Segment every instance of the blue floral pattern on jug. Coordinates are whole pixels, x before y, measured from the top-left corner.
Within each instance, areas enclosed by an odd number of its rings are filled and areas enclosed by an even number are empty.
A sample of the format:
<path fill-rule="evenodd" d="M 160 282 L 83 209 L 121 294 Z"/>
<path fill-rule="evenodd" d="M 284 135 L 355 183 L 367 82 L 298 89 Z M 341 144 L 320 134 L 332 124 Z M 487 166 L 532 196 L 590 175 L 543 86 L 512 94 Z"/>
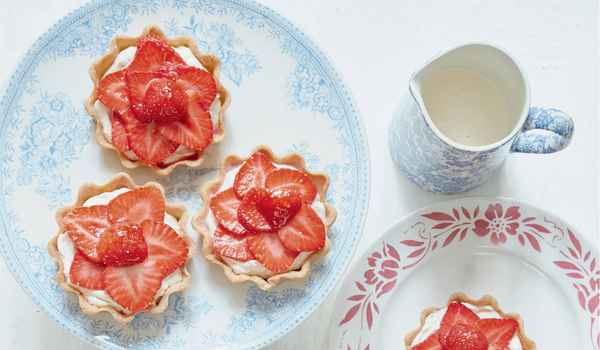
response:
<path fill-rule="evenodd" d="M 443 193 L 455 193 L 467 191 L 484 183 L 499 167 L 510 152 L 536 153 L 552 153 L 563 149 L 569 144 L 574 129 L 572 119 L 559 110 L 532 107 L 522 131 L 506 142 L 492 149 L 481 151 L 472 151 L 455 148 L 442 140 L 432 131 L 414 98 L 408 94 L 402 99 L 400 107 L 393 117 L 389 132 L 389 148 L 393 161 L 409 179 L 426 190 Z"/>

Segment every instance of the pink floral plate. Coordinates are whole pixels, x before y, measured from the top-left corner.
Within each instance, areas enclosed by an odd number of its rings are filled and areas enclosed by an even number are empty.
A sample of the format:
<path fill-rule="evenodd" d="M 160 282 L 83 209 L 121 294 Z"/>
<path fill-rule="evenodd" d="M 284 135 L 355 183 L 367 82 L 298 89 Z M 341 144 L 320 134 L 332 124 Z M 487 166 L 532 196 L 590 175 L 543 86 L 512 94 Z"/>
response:
<path fill-rule="evenodd" d="M 440 203 L 413 213 L 397 223 L 381 236 L 355 264 L 341 288 L 333 316 L 330 349 L 351 350 L 404 349 L 404 335 L 418 326 L 421 311 L 427 307 L 443 305 L 451 294 L 462 291 L 476 298 L 486 293 L 495 296 L 504 310 L 519 313 L 523 318 L 527 335 L 537 342 L 538 349 L 561 349 L 600 350 L 600 264 L 598 252 L 571 227 L 555 216 L 526 204 L 507 199 L 467 198 Z"/>

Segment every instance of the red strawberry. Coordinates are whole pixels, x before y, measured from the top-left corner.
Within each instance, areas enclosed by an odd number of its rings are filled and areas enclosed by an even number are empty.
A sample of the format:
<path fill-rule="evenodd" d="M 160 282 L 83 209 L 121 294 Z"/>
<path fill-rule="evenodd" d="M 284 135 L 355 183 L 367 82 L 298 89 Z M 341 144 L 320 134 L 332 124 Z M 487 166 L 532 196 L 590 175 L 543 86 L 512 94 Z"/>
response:
<path fill-rule="evenodd" d="M 177 66 L 176 70 L 178 78 L 176 83 L 189 95 L 194 93 L 198 96 L 198 100 L 203 110 L 208 111 L 216 96 L 216 83 L 211 74 L 204 70 L 190 66 Z"/>
<path fill-rule="evenodd" d="M 255 233 L 268 232 L 272 232 L 273 229 L 267 219 L 258 208 L 258 203 L 270 195 L 264 188 L 251 188 L 251 190 L 247 192 L 238 209 L 237 216 L 239 222 L 248 230 Z"/>
<path fill-rule="evenodd" d="M 188 242 L 180 236 L 175 230 L 168 225 L 162 222 L 155 222 L 148 220 L 142 223 L 143 232 L 148 248 L 148 253 L 149 259 L 158 263 L 163 269 L 163 273 L 167 276 L 179 268 L 185 265 L 189 252 Z"/>
<path fill-rule="evenodd" d="M 300 196 L 297 192 L 293 192 L 285 190 L 277 190 L 262 198 L 258 203 L 258 209 L 264 216 L 274 229 L 278 229 L 286 225 L 291 218 L 293 218 L 300 209 L 302 205 L 302 201 Z"/>
<path fill-rule="evenodd" d="M 239 198 L 243 198 L 246 193 L 252 188 L 259 187 L 264 187 L 265 182 L 267 175 L 275 169 L 270 156 L 266 151 L 259 150 L 243 163 L 235 177 L 234 186 L 234 190 Z"/>
<path fill-rule="evenodd" d="M 128 225 L 118 224 L 109 229 L 101 237 L 98 246 L 98 254 L 105 266 L 113 266 L 118 267 L 129 266 L 140 263 L 146 259 L 148 255 L 148 247 L 144 238 L 144 232 L 140 226 L 136 225 Z"/>
<path fill-rule="evenodd" d="M 308 205 L 304 203 L 296 215 L 283 227 L 279 230 L 278 235 L 284 246 L 293 251 L 299 252 L 302 251 L 317 251 L 324 247 L 326 238 L 325 227 L 322 221 L 316 212 Z"/>
<path fill-rule="evenodd" d="M 128 71 L 155 71 L 166 65 L 186 64 L 175 50 L 165 42 L 163 40 L 153 37 L 146 37 L 139 40 L 137 46 L 137 50 L 134 59 L 127 68 Z"/>
<path fill-rule="evenodd" d="M 442 350 L 442 347 L 438 339 L 438 333 L 436 332 L 428 337 L 427 339 L 420 343 L 412 347 L 411 350 Z"/>
<path fill-rule="evenodd" d="M 141 224 L 144 220 L 164 221 L 165 205 L 165 201 L 162 192 L 154 187 L 144 187 L 126 192 L 116 197 L 109 202 L 108 207 L 109 216 L 111 222 L 116 223 Z"/>
<path fill-rule="evenodd" d="M 155 296 L 161 285 L 163 279 L 165 275 L 161 266 L 151 259 L 147 259 L 142 263 L 126 267 L 106 267 L 103 274 L 103 280 L 106 292 L 119 304 L 134 314 L 147 308 L 154 303 Z"/>
<path fill-rule="evenodd" d="M 125 70 L 121 70 L 107 75 L 99 82 L 98 91 L 98 99 L 107 107 L 111 110 L 122 113 L 127 111 L 130 105 L 128 97 L 128 90 L 125 77 Z"/>
<path fill-rule="evenodd" d="M 129 98 L 131 102 L 131 109 L 138 120 L 147 123 L 154 121 L 161 123 L 167 123 L 183 119 L 187 113 L 187 104 L 188 98 L 183 88 L 175 83 L 175 78 L 159 72 L 128 72 L 126 75 L 127 84 L 129 91 Z"/>
<path fill-rule="evenodd" d="M 442 319 L 440 329 L 440 341 L 444 346 L 446 343 L 446 338 L 452 327 L 457 324 L 461 323 L 467 325 L 474 325 L 480 318 L 470 309 L 459 302 L 450 303 L 444 316 Z"/>
<path fill-rule="evenodd" d="M 97 248 L 101 235 L 110 228 L 111 224 L 108 213 L 108 207 L 103 205 L 98 206 L 82 207 L 74 209 L 62 218 L 65 231 L 74 243 L 78 250 L 94 263 L 101 263 Z"/>
<path fill-rule="evenodd" d="M 506 349 L 519 326 L 517 321 L 513 319 L 482 319 L 477 321 L 477 326 L 481 332 L 485 335 L 489 344 L 489 350 L 502 350 Z"/>
<path fill-rule="evenodd" d="M 257 260 L 265 266 L 269 270 L 274 273 L 280 273 L 288 271 L 298 254 L 299 253 L 287 249 L 282 243 L 276 234 L 266 233 L 256 235 L 248 236 L 248 247 Z"/>
<path fill-rule="evenodd" d="M 218 224 L 220 225 L 230 233 L 242 236 L 250 234 L 250 232 L 238 222 L 238 209 L 241 205 L 241 201 L 235 194 L 232 188 L 231 188 L 213 196 L 210 200 L 210 208 Z"/>
<path fill-rule="evenodd" d="M 317 193 L 317 190 L 310 178 L 305 172 L 291 169 L 282 168 L 270 173 L 266 180 L 266 186 L 270 191 L 280 190 L 295 191 L 301 194 L 303 202 L 311 203 L 314 199 Z"/>
<path fill-rule="evenodd" d="M 446 338 L 446 345 L 444 350 L 488 350 L 488 342 L 484 334 L 475 327 L 463 324 L 456 324 L 451 329 Z"/>
<path fill-rule="evenodd" d="M 69 272 L 69 278 L 71 282 L 83 288 L 94 290 L 100 290 L 104 289 L 103 276 L 104 267 L 94 263 L 89 260 L 80 252 L 76 250 Z"/>
<path fill-rule="evenodd" d="M 181 144 L 195 150 L 201 151 L 211 144 L 213 137 L 213 126 L 210 114 L 201 108 L 198 95 L 192 95 L 188 97 L 187 108 L 187 114 L 184 118 L 180 120 L 158 125 L 159 132 L 165 137 L 175 143 Z"/>
<path fill-rule="evenodd" d="M 129 145 L 131 149 L 141 160 L 150 165 L 160 166 L 164 160 L 176 151 L 178 145 L 162 135 L 159 131 L 156 123 L 145 123 L 141 122 L 132 116 L 132 112 L 122 115 L 126 125 L 129 138 Z"/>
<path fill-rule="evenodd" d="M 127 132 L 125 122 L 117 111 L 110 114 L 111 128 L 111 142 L 119 151 L 124 153 L 129 150 L 129 144 Z"/>
<path fill-rule="evenodd" d="M 126 79 L 129 99 L 134 116 L 141 122 L 148 123 L 153 120 L 154 116 L 150 110 L 144 105 L 144 98 L 151 82 L 155 80 L 159 80 L 163 79 L 163 75 L 157 72 L 143 71 L 130 71 L 128 70 L 126 74 Z"/>
<path fill-rule="evenodd" d="M 229 235 L 225 230 L 218 226 L 213 235 L 213 252 L 222 257 L 227 257 L 239 261 L 247 261 L 255 258 L 248 246 L 247 238 L 241 238 L 234 235 Z"/>

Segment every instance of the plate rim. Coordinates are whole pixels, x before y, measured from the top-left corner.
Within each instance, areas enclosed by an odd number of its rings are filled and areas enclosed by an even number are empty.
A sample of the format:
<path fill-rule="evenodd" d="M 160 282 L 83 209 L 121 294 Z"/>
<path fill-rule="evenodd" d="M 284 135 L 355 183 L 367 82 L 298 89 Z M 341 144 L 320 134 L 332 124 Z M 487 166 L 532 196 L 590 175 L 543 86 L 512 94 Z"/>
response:
<path fill-rule="evenodd" d="M 364 173 L 364 179 L 357 175 L 357 186 L 365 192 L 365 201 L 357 201 L 357 211 L 361 216 L 357 228 L 358 233 L 349 243 L 352 248 L 340 253 L 346 261 L 333 276 L 313 298 L 319 300 L 305 307 L 299 315 L 267 338 L 239 349 L 258 349 L 273 343 L 288 334 L 315 312 L 326 299 L 333 292 L 352 265 L 354 256 L 364 233 L 370 205 L 371 193 L 371 154 L 365 122 L 352 94 L 341 74 L 333 64 L 331 58 L 316 43 L 311 37 L 285 17 L 269 7 L 254 0 L 217 0 L 222 2 L 236 4 L 263 17 L 274 25 L 279 27 L 307 51 L 331 80 L 333 89 L 337 93 L 349 119 L 355 119 L 359 127 L 355 129 L 359 159 L 364 164 L 356 169 L 359 176 Z M 10 89 L 23 79 L 45 47 L 51 40 L 60 35 L 60 29 L 103 7 L 112 2 L 131 2 L 135 0 L 89 0 L 64 15 L 37 37 L 24 53 L 19 56 L 17 64 L 11 67 L 9 76 L 0 87 L 0 111 L 5 111 L 17 97 L 17 93 L 9 94 Z M 0 244 L 0 253 L 13 278 L 35 304 L 40 309 L 61 328 L 85 343 L 99 348 L 121 350 L 125 348 L 115 344 L 107 342 L 98 337 L 91 337 L 61 320 L 60 313 L 54 314 L 52 305 L 36 294 L 30 286 L 34 283 L 21 268 L 11 260 L 17 256 L 12 245 Z M 0 241 L 10 240 L 5 220 L 1 220 Z M 0 177 L 0 188 L 4 187 L 4 182 Z"/>
<path fill-rule="evenodd" d="M 521 200 L 506 196 L 492 196 L 469 195 L 462 197 L 444 199 L 428 204 L 413 210 L 402 216 L 384 229 L 382 234 L 377 236 L 367 248 L 357 256 L 348 270 L 339 286 L 344 286 L 364 262 L 377 245 L 381 243 L 393 231 L 420 212 L 425 212 L 450 203 L 459 203 L 466 200 L 495 202 L 496 201 L 507 202 L 530 208 L 536 210 L 545 215 L 556 218 L 565 226 L 570 228 L 577 238 L 580 241 L 593 252 L 596 257 L 600 257 L 600 249 L 595 245 L 585 236 L 581 234 L 579 228 L 571 224 L 560 216 L 555 214 L 552 210 L 545 209 L 531 203 L 526 200 Z M 338 349 L 337 345 L 342 338 L 350 330 L 341 331 L 336 320 L 340 316 L 337 311 L 344 310 L 341 306 L 345 301 L 342 297 L 344 292 L 340 289 L 336 296 L 336 302 L 334 306 L 329 327 L 327 345 L 332 349 Z"/>

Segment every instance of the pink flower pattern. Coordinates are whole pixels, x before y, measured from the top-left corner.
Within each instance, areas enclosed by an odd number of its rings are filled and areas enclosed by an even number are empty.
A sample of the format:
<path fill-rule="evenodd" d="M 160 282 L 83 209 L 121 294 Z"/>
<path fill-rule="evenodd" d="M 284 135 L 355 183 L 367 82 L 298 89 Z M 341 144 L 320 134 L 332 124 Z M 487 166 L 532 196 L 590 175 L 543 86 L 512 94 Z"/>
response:
<path fill-rule="evenodd" d="M 371 333 L 375 320 L 375 316 L 380 314 L 381 298 L 394 290 L 400 272 L 414 268 L 427 256 L 436 250 L 464 240 L 471 232 L 476 239 L 489 239 L 493 245 L 503 245 L 513 239 L 524 249 L 530 249 L 541 254 L 544 246 L 556 249 L 556 245 L 550 244 L 555 236 L 546 226 L 547 222 L 535 217 L 524 217 L 519 206 L 514 205 L 505 207 L 500 203 L 489 203 L 482 212 L 479 207 L 469 210 L 463 207 L 454 208 L 447 212 L 432 212 L 423 214 L 423 221 L 419 223 L 429 228 L 420 232 L 414 237 L 400 241 L 400 245 L 397 249 L 392 243 L 383 242 L 383 246 L 370 254 L 367 258 L 362 280 L 353 282 L 358 291 L 345 299 L 351 304 L 337 327 L 344 327 L 360 315 L 360 329 Z M 591 250 L 584 251 L 580 241 L 568 228 L 567 233 L 562 235 L 568 238 L 569 246 L 559 252 L 566 259 L 553 262 L 555 266 L 564 271 L 566 277 L 572 280 L 581 308 L 590 316 L 590 336 L 595 350 L 600 350 L 600 270 L 600 263 Z M 360 349 L 369 349 L 369 343 L 363 344 L 362 334 L 357 342 L 347 343 L 345 350 Z M 406 256 L 401 258 L 399 252 L 405 252 Z"/>

